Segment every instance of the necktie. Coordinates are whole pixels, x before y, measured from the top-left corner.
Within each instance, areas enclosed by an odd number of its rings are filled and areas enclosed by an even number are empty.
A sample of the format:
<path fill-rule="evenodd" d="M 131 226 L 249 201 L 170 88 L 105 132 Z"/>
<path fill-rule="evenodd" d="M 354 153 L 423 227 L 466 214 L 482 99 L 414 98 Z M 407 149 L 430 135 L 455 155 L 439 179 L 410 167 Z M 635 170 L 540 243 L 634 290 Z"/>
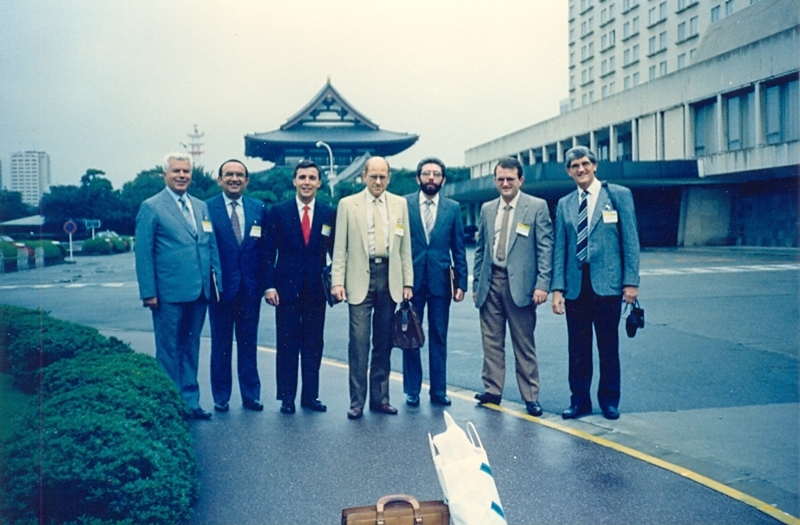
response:
<path fill-rule="evenodd" d="M 304 212 L 302 217 L 301 224 L 302 233 L 305 245 L 308 245 L 310 237 L 310 220 L 308 212 L 309 206 L 305 205 L 303 208 Z"/>
<path fill-rule="evenodd" d="M 505 261 L 508 232 L 508 222 L 511 206 L 507 203 L 504 207 L 504 214 L 500 234 L 498 241 L 496 253 L 496 258 L 500 261 Z"/>
<path fill-rule="evenodd" d="M 577 250 L 577 257 L 582 264 L 586 259 L 588 254 L 588 191 L 583 191 L 581 195 L 581 200 L 579 208 L 578 221 Z"/>
<path fill-rule="evenodd" d="M 429 241 L 430 237 L 434 224 L 434 219 L 432 210 L 433 200 L 426 200 L 425 202 L 426 206 L 424 216 L 426 236 Z"/>
<path fill-rule="evenodd" d="M 382 215 L 380 212 L 380 201 L 375 198 L 374 205 L 374 219 L 375 257 L 386 257 L 386 242 L 384 236 L 384 230 L 383 226 Z"/>
<path fill-rule="evenodd" d="M 231 216 L 231 222 L 234 234 L 236 238 L 238 243 L 241 244 L 242 240 L 242 235 L 241 228 L 238 215 L 236 211 L 237 201 L 231 201 L 230 205 L 232 209 Z"/>
<path fill-rule="evenodd" d="M 196 225 L 183 196 L 181 196 L 178 200 L 181 206 L 181 210 L 186 220 L 189 224 L 192 231 L 197 234 Z"/>

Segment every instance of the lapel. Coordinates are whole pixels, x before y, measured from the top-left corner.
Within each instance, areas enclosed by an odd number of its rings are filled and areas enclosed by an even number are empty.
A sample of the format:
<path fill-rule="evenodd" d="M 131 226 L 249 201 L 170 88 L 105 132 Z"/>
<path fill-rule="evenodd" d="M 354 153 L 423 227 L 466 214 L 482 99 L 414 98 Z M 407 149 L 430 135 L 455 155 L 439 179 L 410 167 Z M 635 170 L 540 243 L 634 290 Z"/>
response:
<path fill-rule="evenodd" d="M 196 234 L 193 231 L 192 233 L 190 228 L 187 223 L 187 228 L 192 234 L 195 239 L 197 239 L 202 231 L 202 221 L 208 220 L 208 216 L 203 216 L 200 210 L 200 205 L 201 201 L 192 197 L 186 193 L 185 195 L 187 199 L 191 201 L 193 217 L 195 222 Z M 184 223 L 186 222 L 184 219 Z"/>
<path fill-rule="evenodd" d="M 490 261 L 493 254 L 494 233 L 494 229 L 501 198 L 497 198 L 489 203 L 487 207 L 487 214 L 486 235 L 485 248 L 490 256 Z"/>
<path fill-rule="evenodd" d="M 256 202 L 249 199 L 243 196 L 240 199 L 245 218 L 242 232 L 243 238 L 240 248 L 252 239 L 253 241 L 257 241 L 258 238 L 252 238 L 250 234 L 252 227 L 259 224 L 260 216 L 260 205 Z"/>
<path fill-rule="evenodd" d="M 165 188 L 162 192 L 164 204 L 164 206 L 173 217 L 194 239 L 196 234 L 192 231 L 191 227 L 187 222 L 179 205 L 173 198 L 168 189 Z M 192 202 L 192 209 L 196 211 L 196 207 Z M 195 217 L 195 223 L 197 224 L 196 215 Z M 185 198 L 189 198 L 187 193 Z"/>
<path fill-rule="evenodd" d="M 596 204 L 591 218 L 589 223 L 588 232 L 590 234 L 599 222 L 602 216 L 602 212 L 608 205 L 608 209 L 611 209 L 611 203 L 608 197 L 606 189 L 601 186 L 600 191 L 597 197 Z"/>
<path fill-rule="evenodd" d="M 391 199 L 388 193 L 384 192 L 383 196 L 384 196 L 387 208 L 388 219 L 387 223 L 388 235 L 388 253 L 391 254 L 394 242 L 396 225 L 402 223 L 402 210 L 398 209 L 400 203 L 396 199 Z M 401 204 L 406 205 L 405 198 Z M 408 225 L 402 225 L 405 227 Z"/>
<path fill-rule="evenodd" d="M 234 246 L 239 246 L 232 228 L 232 224 L 226 208 L 225 201 L 223 196 L 221 193 L 209 203 L 209 212 L 217 216 L 217 226 L 227 245 Z"/>
<path fill-rule="evenodd" d="M 421 192 L 417 191 L 409 201 L 409 221 L 410 223 L 409 228 L 413 231 L 417 231 L 422 232 L 421 238 L 422 238 L 426 245 L 429 244 L 425 234 L 425 229 L 420 210 L 419 197 Z"/>
<path fill-rule="evenodd" d="M 571 224 L 577 235 L 577 232 L 579 224 L 578 222 L 580 202 L 579 197 L 579 193 L 577 189 L 568 196 L 567 207 Z"/>
<path fill-rule="evenodd" d="M 293 197 L 285 203 L 286 208 L 284 212 L 286 216 L 288 231 L 286 232 L 287 240 L 291 241 L 299 246 L 304 247 L 305 245 L 302 233 L 301 218 L 297 206 L 297 202 L 295 197 Z M 313 235 L 313 224 L 312 226 L 312 237 Z"/>
<path fill-rule="evenodd" d="M 366 199 L 368 195 L 368 190 L 365 188 L 361 193 L 356 194 L 352 200 L 354 213 L 356 217 L 356 224 L 360 232 L 365 255 L 369 253 L 369 248 L 367 228 L 367 224 Z"/>
<path fill-rule="evenodd" d="M 508 242 L 508 247 L 506 252 L 507 256 L 513 248 L 515 241 L 518 237 L 516 225 L 519 223 L 524 223 L 528 212 L 529 202 L 525 193 L 520 192 L 520 195 L 518 200 L 516 209 L 513 210 L 514 214 L 509 219 L 509 227 L 511 230 Z"/>

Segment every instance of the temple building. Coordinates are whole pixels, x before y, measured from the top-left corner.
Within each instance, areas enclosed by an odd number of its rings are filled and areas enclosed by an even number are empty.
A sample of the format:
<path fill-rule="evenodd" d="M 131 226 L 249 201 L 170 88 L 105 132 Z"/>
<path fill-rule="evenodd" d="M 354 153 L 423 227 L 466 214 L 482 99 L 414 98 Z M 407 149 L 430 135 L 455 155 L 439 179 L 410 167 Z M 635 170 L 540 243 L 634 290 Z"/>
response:
<path fill-rule="evenodd" d="M 384 130 L 352 106 L 332 85 L 329 80 L 308 104 L 287 120 L 279 129 L 263 133 L 256 133 L 245 136 L 245 156 L 256 157 L 272 162 L 277 166 L 294 166 L 300 159 L 310 159 L 322 167 L 329 167 L 332 158 L 335 171 L 341 172 L 354 163 L 363 163 L 371 156 L 391 156 L 406 150 L 418 140 L 418 135 Z M 331 149 L 330 155 L 327 148 L 319 142 L 327 144 Z"/>

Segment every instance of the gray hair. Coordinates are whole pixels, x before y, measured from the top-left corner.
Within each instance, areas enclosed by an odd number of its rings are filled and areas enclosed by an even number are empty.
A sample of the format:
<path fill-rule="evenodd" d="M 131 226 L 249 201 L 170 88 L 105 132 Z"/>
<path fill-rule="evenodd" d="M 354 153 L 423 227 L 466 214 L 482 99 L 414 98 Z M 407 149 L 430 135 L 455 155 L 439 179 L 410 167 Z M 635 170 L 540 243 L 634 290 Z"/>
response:
<path fill-rule="evenodd" d="M 567 151 L 564 157 L 565 167 L 568 169 L 572 161 L 585 157 L 588 157 L 592 164 L 597 165 L 598 161 L 594 153 L 589 148 L 585 146 L 580 145 L 572 148 Z"/>
<path fill-rule="evenodd" d="M 192 167 L 192 158 L 190 154 L 182 152 L 172 152 L 174 153 L 169 153 L 164 157 L 162 165 L 163 172 L 166 173 L 169 171 L 169 160 L 171 159 L 179 161 L 189 161 L 190 171 Z"/>

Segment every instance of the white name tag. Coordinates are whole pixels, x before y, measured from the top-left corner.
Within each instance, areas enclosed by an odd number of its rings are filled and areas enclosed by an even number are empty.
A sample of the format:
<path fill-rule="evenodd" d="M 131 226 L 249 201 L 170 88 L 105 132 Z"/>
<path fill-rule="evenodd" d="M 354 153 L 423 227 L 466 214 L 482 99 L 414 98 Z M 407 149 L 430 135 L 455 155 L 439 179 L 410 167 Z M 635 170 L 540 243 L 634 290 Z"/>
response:
<path fill-rule="evenodd" d="M 618 214 L 616 210 L 605 210 L 602 212 L 603 222 L 606 223 L 618 223 Z"/>
<path fill-rule="evenodd" d="M 203 232 L 208 233 L 212 233 L 212 225 L 211 221 L 207 220 L 203 220 L 201 223 Z"/>
<path fill-rule="evenodd" d="M 397 224 L 396 227 L 396 235 L 403 237 L 405 232 L 403 224 Z"/>
<path fill-rule="evenodd" d="M 261 237 L 261 226 L 257 225 L 252 225 L 250 231 L 250 236 L 253 237 Z"/>
<path fill-rule="evenodd" d="M 518 235 L 521 235 L 526 237 L 529 235 L 530 231 L 530 226 L 523 223 L 517 223 L 516 230 L 515 230 Z"/>
<path fill-rule="evenodd" d="M 321 230 L 321 235 L 324 236 L 329 237 L 331 233 L 331 226 L 327 225 L 328 224 L 323 224 Z"/>

